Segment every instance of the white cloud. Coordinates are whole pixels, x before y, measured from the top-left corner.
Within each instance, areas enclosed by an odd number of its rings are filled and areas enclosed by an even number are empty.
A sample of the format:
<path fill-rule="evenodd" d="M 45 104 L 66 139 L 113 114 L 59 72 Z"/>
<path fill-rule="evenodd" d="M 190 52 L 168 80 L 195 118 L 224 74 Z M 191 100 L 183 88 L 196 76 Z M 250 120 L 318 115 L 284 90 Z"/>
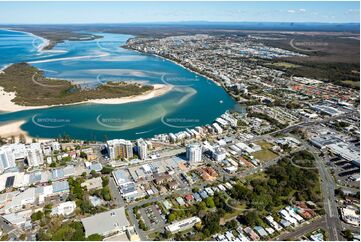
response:
<path fill-rule="evenodd" d="M 300 9 L 299 8 L 299 12 L 306 12 L 306 9 L 302 9 L 304 8 Z"/>
<path fill-rule="evenodd" d="M 287 10 L 288 13 L 296 13 L 296 11 L 292 9 Z"/>

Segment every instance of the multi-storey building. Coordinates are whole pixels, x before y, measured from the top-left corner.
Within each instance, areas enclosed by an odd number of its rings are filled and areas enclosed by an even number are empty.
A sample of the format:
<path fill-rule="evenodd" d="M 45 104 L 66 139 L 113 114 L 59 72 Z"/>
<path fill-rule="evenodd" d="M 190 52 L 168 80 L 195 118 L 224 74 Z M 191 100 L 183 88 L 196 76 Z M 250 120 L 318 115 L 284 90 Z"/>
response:
<path fill-rule="evenodd" d="M 128 159 L 133 157 L 133 146 L 131 142 L 127 140 L 121 139 L 115 139 L 111 140 L 108 140 L 107 143 L 107 150 L 110 158 L 113 159 Z"/>
<path fill-rule="evenodd" d="M 29 167 L 38 166 L 42 165 L 44 163 L 44 159 L 40 143 L 31 143 L 27 148 L 27 158 L 26 156 L 27 163 Z"/>
<path fill-rule="evenodd" d="M 187 146 L 186 153 L 187 158 L 190 164 L 194 164 L 199 163 L 202 159 L 202 149 L 201 145 L 197 144 L 192 144 Z"/>
<path fill-rule="evenodd" d="M 145 160 L 147 156 L 147 143 L 142 139 L 138 139 L 137 142 L 137 151 L 139 158 L 140 159 Z"/>
<path fill-rule="evenodd" d="M 12 150 L 9 146 L 2 146 L 4 147 L 0 147 L 0 173 L 2 173 L 6 170 L 8 169 L 16 166 L 15 161 L 15 157 Z"/>

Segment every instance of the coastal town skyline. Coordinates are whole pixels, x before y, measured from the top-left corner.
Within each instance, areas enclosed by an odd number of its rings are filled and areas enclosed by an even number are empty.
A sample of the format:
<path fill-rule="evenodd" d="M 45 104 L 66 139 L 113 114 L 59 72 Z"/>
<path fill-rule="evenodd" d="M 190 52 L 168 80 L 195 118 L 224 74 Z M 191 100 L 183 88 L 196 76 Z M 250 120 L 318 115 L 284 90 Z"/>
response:
<path fill-rule="evenodd" d="M 360 241 L 360 43 L 359 2 L 75 2 L 4 2 L 0 2 L 0 241 L 9 241 L 308 241 Z"/>

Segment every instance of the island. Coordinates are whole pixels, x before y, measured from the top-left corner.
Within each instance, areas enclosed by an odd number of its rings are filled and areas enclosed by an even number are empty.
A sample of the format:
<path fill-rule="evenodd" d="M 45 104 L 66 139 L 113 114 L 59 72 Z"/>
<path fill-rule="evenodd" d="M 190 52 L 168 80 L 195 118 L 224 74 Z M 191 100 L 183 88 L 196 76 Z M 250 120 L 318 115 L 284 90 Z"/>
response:
<path fill-rule="evenodd" d="M 64 105 L 84 103 L 92 103 L 117 104 L 144 100 L 164 94 L 170 90 L 172 86 L 163 85 L 159 84 L 155 85 L 143 85 L 138 83 L 120 82 L 108 82 L 102 83 L 93 88 L 85 88 L 70 81 L 44 77 L 44 72 L 35 67 L 25 63 L 18 63 L 10 66 L 3 70 L 0 76 L 0 100 L 2 104 L 0 110 L 3 111 L 17 111 L 27 109 L 39 108 L 60 105 Z"/>

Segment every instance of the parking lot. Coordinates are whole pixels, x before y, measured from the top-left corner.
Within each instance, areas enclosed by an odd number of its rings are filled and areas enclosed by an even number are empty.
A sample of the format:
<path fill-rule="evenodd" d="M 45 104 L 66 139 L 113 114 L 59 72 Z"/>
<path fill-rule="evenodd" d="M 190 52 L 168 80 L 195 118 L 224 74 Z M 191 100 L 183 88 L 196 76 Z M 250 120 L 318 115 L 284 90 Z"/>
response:
<path fill-rule="evenodd" d="M 141 216 L 146 225 L 150 230 L 155 229 L 157 229 L 163 227 L 165 224 L 165 215 L 162 215 L 160 210 L 157 205 L 153 204 L 152 205 L 147 207 L 143 208 L 140 209 Z"/>
<path fill-rule="evenodd" d="M 355 187 L 359 188 L 359 181 L 355 180 L 356 176 L 360 173 L 360 168 L 356 165 L 351 162 L 350 162 L 338 157 L 332 157 L 334 158 L 330 158 L 330 165 L 331 165 L 334 172 L 335 179 L 336 179 L 339 184 L 347 186 Z"/>

